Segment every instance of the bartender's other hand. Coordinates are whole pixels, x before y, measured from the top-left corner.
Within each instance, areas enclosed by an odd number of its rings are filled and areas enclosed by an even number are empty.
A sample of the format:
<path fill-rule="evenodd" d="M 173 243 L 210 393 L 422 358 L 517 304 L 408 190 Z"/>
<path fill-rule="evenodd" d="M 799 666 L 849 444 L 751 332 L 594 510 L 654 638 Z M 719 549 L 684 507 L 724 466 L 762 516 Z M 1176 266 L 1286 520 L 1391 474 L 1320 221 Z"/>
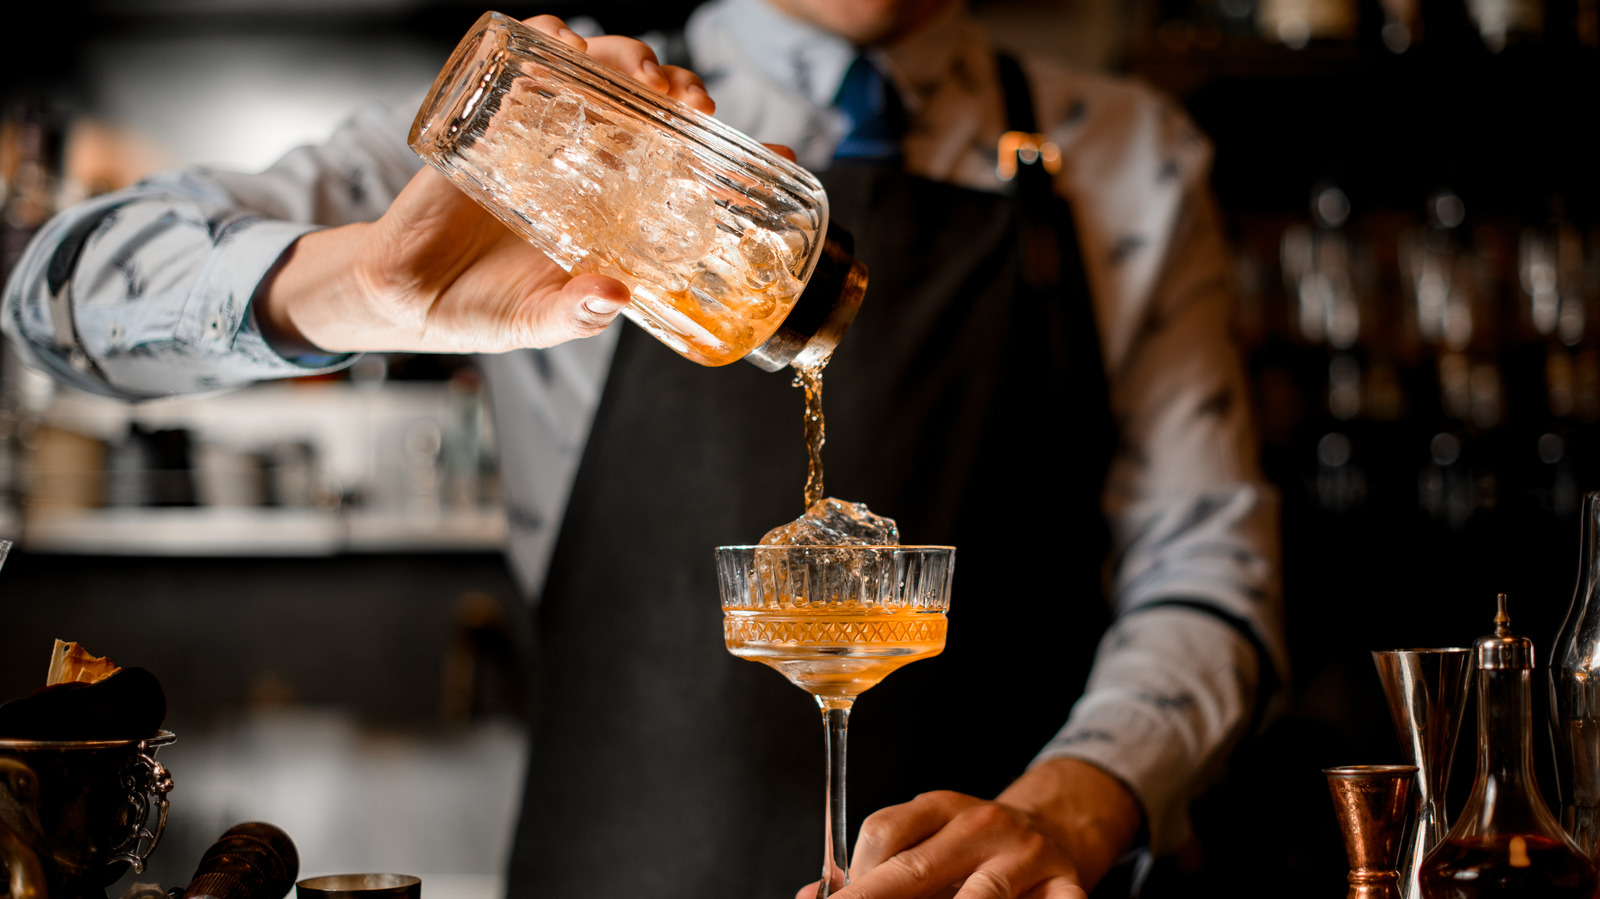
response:
<path fill-rule="evenodd" d="M 1053 759 L 1034 766 L 994 801 L 948 791 L 925 793 L 907 803 L 882 809 L 864 820 L 851 863 L 851 885 L 833 895 L 844 899 L 1082 899 L 1132 843 L 1142 817 L 1138 803 L 1122 783 L 1095 766 L 1073 759 Z M 799 891 L 797 899 L 815 895 L 815 883 Z"/>
<path fill-rule="evenodd" d="M 271 342 L 285 353 L 375 351 L 498 352 L 525 347 L 543 347 L 600 333 L 631 300 L 626 285 L 612 278 L 588 273 L 573 277 L 505 226 L 431 167 L 425 167 L 408 183 L 379 220 L 309 233 L 298 240 L 254 300 L 258 324 Z M 648 44 L 620 36 L 580 37 L 555 16 L 538 16 L 527 24 L 675 99 L 709 115 L 715 107 L 699 78 L 684 68 L 660 65 Z"/>

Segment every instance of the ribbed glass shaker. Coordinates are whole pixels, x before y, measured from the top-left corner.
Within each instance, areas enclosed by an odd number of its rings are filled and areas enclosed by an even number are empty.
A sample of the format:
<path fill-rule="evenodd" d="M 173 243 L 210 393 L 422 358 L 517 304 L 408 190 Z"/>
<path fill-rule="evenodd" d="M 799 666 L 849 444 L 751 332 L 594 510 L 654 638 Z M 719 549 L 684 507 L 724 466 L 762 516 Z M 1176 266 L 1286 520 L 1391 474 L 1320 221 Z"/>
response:
<path fill-rule="evenodd" d="M 769 371 L 824 363 L 853 318 L 866 286 L 866 270 L 854 257 L 851 235 L 829 223 L 826 193 L 814 176 L 736 131 L 498 12 L 483 15 L 453 52 L 416 115 L 409 145 L 492 213 L 570 272 L 607 274 L 630 286 L 634 300 L 622 313 L 677 352 L 703 365 L 716 366 L 744 358 Z"/>

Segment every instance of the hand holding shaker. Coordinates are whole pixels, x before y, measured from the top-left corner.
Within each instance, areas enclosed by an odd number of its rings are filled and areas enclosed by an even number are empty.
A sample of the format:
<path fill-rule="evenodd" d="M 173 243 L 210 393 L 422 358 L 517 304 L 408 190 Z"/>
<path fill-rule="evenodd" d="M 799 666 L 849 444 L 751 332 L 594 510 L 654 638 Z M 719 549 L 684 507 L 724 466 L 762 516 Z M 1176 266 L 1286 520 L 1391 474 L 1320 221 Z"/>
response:
<path fill-rule="evenodd" d="M 622 313 L 681 355 L 710 367 L 745 358 L 766 370 L 823 365 L 855 314 L 866 286 L 866 269 L 853 258 L 853 238 L 829 222 L 827 196 L 815 177 L 735 130 L 656 92 L 500 13 L 482 16 L 451 55 L 417 114 L 409 139 L 411 147 L 494 215 L 569 271 L 601 273 L 626 283 L 634 300 Z"/>

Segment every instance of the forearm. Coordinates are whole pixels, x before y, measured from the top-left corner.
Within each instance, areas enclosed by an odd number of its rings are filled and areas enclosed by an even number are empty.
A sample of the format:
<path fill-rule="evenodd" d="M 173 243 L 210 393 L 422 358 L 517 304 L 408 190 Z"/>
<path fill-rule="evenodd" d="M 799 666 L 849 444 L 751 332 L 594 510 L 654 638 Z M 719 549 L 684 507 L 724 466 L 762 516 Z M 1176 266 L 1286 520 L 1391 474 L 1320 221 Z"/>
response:
<path fill-rule="evenodd" d="M 1090 681 L 1062 731 L 1041 751 L 1036 768 L 1058 759 L 1071 759 L 1097 767 L 1129 789 L 1144 812 L 1151 848 L 1160 854 L 1177 848 L 1189 834 L 1188 806 L 1248 728 L 1257 705 L 1260 666 L 1255 648 L 1234 627 L 1192 607 L 1158 607 L 1124 617 L 1103 638 Z"/>
<path fill-rule="evenodd" d="M 1288 676 L 1278 575 L 1278 496 L 1260 475 L 1246 379 L 1230 333 L 1231 309 L 1224 250 L 1202 186 L 1197 182 L 1177 208 L 1160 277 L 1142 307 L 1143 325 L 1121 354 L 1110 355 L 1113 407 L 1121 427 L 1121 444 L 1108 477 L 1105 510 L 1112 529 L 1115 572 L 1110 589 L 1116 620 L 1100 647 L 1088 689 L 1043 757 L 1069 755 L 1099 765 L 1133 787 L 1148 815 L 1151 845 L 1158 852 L 1174 849 L 1188 834 L 1187 807 L 1242 735 L 1271 708 Z"/>

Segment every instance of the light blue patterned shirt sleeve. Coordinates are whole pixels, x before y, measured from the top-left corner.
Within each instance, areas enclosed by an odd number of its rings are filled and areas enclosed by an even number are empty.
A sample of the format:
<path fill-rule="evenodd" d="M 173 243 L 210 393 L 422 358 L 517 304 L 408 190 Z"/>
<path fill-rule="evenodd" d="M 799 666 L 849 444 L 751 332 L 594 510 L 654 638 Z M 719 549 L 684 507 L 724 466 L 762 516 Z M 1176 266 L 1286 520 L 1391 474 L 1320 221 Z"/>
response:
<path fill-rule="evenodd" d="M 265 341 L 255 323 L 250 302 L 264 279 L 298 237 L 316 228 L 376 219 L 420 165 L 404 144 L 405 123 L 387 108 L 371 107 L 350 118 L 325 144 L 294 150 L 265 172 L 250 175 L 194 170 L 156 175 L 137 185 L 69 209 L 50 221 L 29 245 L 6 286 L 0 323 L 28 365 L 81 389 L 131 400 L 232 388 L 260 380 L 319 373 L 348 363 L 350 356 L 286 359 Z"/>

